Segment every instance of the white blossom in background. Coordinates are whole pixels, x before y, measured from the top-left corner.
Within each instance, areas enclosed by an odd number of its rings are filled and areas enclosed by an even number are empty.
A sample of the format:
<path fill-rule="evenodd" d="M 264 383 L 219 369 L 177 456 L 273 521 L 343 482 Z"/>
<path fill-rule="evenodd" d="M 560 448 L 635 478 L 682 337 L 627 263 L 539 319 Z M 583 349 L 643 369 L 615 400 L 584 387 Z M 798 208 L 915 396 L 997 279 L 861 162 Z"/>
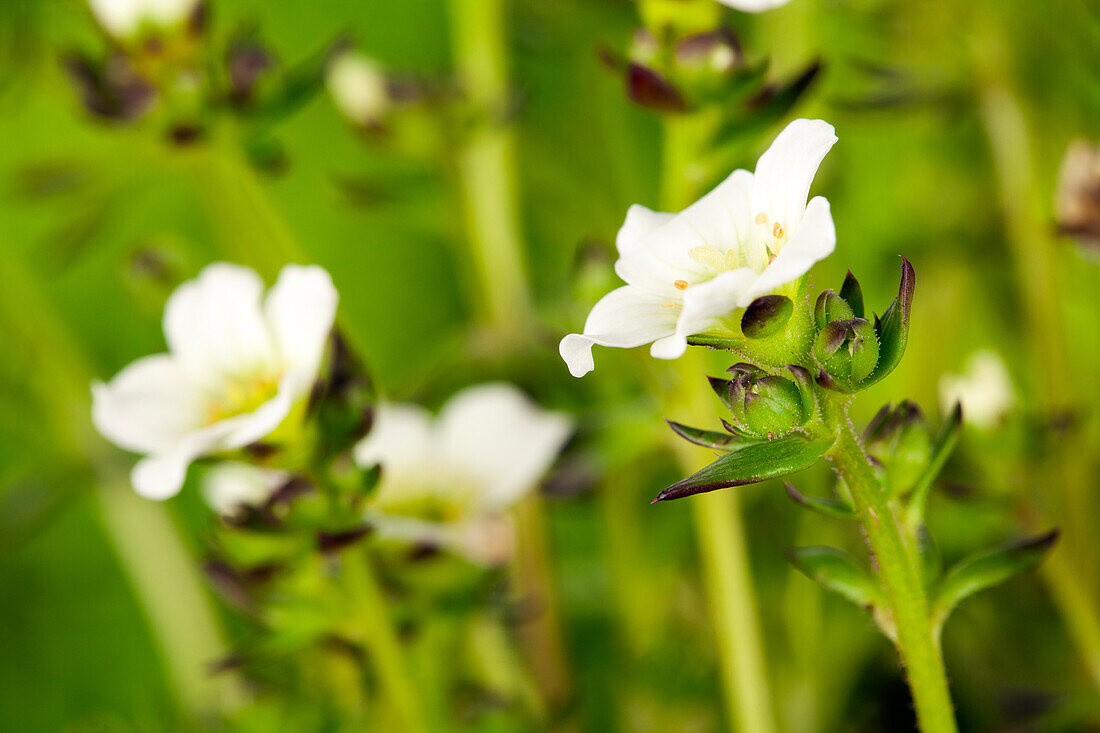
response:
<path fill-rule="evenodd" d="M 652 342 L 651 356 L 672 360 L 684 354 L 689 336 L 725 326 L 724 320 L 762 295 L 773 293 L 798 279 L 835 249 L 836 234 L 828 201 L 819 195 L 807 202 L 809 188 L 822 159 L 837 140 L 832 126 L 824 121 L 799 119 L 787 126 L 758 161 L 755 173 L 738 169 L 708 194 L 678 214 L 655 212 L 638 204 L 631 207 L 617 236 L 616 274 L 628 284 L 605 295 L 591 310 L 582 333 L 565 336 L 558 349 L 573 376 L 580 377 L 593 369 L 592 345 L 629 348 Z"/>
<path fill-rule="evenodd" d="M 169 352 L 142 358 L 122 370 L 111 382 L 93 384 L 93 421 L 99 432 L 122 448 L 146 455 L 134 467 L 131 480 L 139 495 L 162 500 L 180 491 L 190 462 L 201 456 L 237 449 L 263 439 L 281 425 L 295 407 L 303 404 L 315 381 L 334 320 L 338 296 L 328 273 L 319 267 L 287 265 L 265 297 L 263 281 L 252 269 L 218 262 L 205 268 L 196 279 L 183 284 L 169 297 L 162 322 Z"/>
<path fill-rule="evenodd" d="M 360 466 L 382 465 L 381 481 L 370 503 L 367 516 L 381 536 L 399 540 L 437 544 L 479 563 L 495 565 L 505 562 L 511 554 L 515 537 L 505 511 L 533 487 L 557 457 L 573 428 L 565 415 L 541 409 L 516 388 L 508 384 L 494 383 L 469 388 L 453 396 L 435 418 L 421 406 L 406 404 L 381 404 L 370 434 L 355 447 L 355 459 Z"/>
<path fill-rule="evenodd" d="M 734 9 L 744 12 L 756 13 L 776 8 L 787 4 L 791 0 L 717 0 L 722 4 Z"/>
<path fill-rule="evenodd" d="M 194 13 L 201 0 L 88 0 L 89 6 L 97 21 L 106 32 L 119 39 L 129 39 L 146 28 L 165 29 L 182 24 Z"/>
<path fill-rule="evenodd" d="M 246 507 L 257 507 L 263 504 L 290 479 L 290 474 L 282 471 L 268 469 L 238 462 L 223 462 L 213 467 L 203 476 L 202 493 L 205 501 L 213 511 L 222 516 L 233 516 Z"/>
<path fill-rule="evenodd" d="M 1100 256 L 1100 147 L 1083 140 L 1076 140 L 1069 146 L 1061 164 L 1055 204 L 1057 222 L 1062 232 L 1077 239 L 1086 254 L 1094 258 Z"/>
<path fill-rule="evenodd" d="M 351 50 L 344 50 L 331 61 L 326 72 L 326 86 L 338 110 L 351 121 L 360 125 L 372 124 L 381 119 L 389 107 L 390 98 L 385 74 L 379 65 L 364 54 Z"/>
<path fill-rule="evenodd" d="M 993 350 L 982 350 L 971 355 L 967 362 L 965 373 L 961 375 L 946 374 L 942 376 L 939 385 L 941 408 L 946 415 L 957 402 L 961 404 L 963 419 L 966 423 L 982 429 L 994 427 L 1015 406 L 1016 398 L 1010 375 L 1001 357 Z"/>

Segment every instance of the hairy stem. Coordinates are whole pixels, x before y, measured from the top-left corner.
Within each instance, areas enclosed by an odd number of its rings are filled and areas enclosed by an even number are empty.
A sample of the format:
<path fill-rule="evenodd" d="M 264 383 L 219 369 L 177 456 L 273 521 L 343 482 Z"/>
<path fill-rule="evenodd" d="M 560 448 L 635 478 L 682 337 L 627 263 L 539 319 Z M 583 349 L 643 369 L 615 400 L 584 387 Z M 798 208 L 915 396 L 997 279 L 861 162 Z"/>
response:
<path fill-rule="evenodd" d="M 957 730 L 944 666 L 929 614 L 928 601 L 917 563 L 916 549 L 904 536 L 898 521 L 846 414 L 841 414 L 832 456 L 835 468 L 849 489 L 890 605 L 889 610 L 896 628 L 896 646 L 905 667 L 921 730 L 925 733 L 952 733 Z"/>

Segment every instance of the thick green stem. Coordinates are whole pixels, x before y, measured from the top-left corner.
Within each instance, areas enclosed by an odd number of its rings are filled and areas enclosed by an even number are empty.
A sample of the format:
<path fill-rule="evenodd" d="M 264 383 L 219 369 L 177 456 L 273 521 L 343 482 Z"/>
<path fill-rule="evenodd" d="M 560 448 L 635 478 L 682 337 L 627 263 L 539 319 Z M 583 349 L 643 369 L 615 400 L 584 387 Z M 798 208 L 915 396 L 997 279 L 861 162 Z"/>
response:
<path fill-rule="evenodd" d="M 918 566 L 916 549 L 904 536 L 899 522 L 846 415 L 842 414 L 832 457 L 835 467 L 849 489 L 890 605 L 889 609 L 896 629 L 896 645 L 905 667 L 921 730 L 925 733 L 952 733 L 957 730 L 943 661 L 931 622 L 927 598 Z"/>
<path fill-rule="evenodd" d="M 458 152 L 458 166 L 467 237 L 477 276 L 475 300 L 483 318 L 491 327 L 509 333 L 518 332 L 530 323 L 531 303 L 527 286 L 518 206 L 515 133 L 506 120 L 508 87 L 507 46 L 504 23 L 505 5 L 504 0 L 451 0 L 449 13 L 455 70 L 478 123 L 472 127 Z"/>
<path fill-rule="evenodd" d="M 360 547 L 352 547 L 341 556 L 344 585 L 351 601 L 355 636 L 365 646 L 388 700 L 403 723 L 401 730 L 417 733 L 429 730 L 415 685 L 407 668 L 404 652 L 387 609 L 387 601 Z"/>

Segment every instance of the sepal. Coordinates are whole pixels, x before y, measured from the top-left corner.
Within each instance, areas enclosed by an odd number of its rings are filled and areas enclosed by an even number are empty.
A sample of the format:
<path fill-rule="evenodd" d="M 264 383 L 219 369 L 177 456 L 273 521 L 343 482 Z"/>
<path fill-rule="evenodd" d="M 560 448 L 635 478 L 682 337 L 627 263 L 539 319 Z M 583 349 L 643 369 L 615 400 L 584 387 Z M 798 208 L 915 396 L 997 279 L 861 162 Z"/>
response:
<path fill-rule="evenodd" d="M 794 305 L 790 298 L 782 295 L 767 295 L 755 299 L 746 309 L 741 320 L 741 330 L 746 337 L 752 339 L 759 339 L 768 337 L 777 333 L 786 326 L 794 310 Z"/>
<path fill-rule="evenodd" d="M 789 482 L 784 481 L 784 484 L 788 497 L 801 506 L 828 517 L 837 519 L 852 520 L 857 519 L 854 509 L 847 503 L 838 499 L 807 496 L 803 494 Z"/>
<path fill-rule="evenodd" d="M 881 317 L 875 316 L 874 327 L 879 343 L 879 358 L 873 372 L 859 385 L 861 389 L 873 385 L 889 374 L 900 362 L 906 348 L 912 303 L 915 287 L 915 273 L 911 264 L 906 258 L 902 257 L 902 274 L 898 295 Z"/>

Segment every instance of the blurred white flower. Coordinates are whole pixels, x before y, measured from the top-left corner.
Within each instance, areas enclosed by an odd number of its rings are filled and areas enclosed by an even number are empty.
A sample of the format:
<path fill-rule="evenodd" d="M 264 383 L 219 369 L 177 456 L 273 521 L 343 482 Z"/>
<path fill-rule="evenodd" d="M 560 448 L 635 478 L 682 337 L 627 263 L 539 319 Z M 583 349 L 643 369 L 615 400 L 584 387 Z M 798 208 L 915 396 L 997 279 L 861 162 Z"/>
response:
<path fill-rule="evenodd" d="M 779 7 L 788 3 L 791 0 L 717 0 L 722 4 L 734 9 L 746 12 L 756 13 Z"/>
<path fill-rule="evenodd" d="M 179 492 L 191 461 L 203 455 L 240 448 L 267 436 L 282 424 L 293 408 L 303 402 L 315 381 L 335 315 L 338 296 L 327 272 L 319 267 L 287 265 L 265 298 L 262 279 L 250 269 L 218 262 L 205 268 L 196 279 L 182 284 L 167 301 L 163 324 L 169 352 L 143 358 L 124 368 L 109 384 L 93 384 L 93 421 L 99 432 L 122 448 L 147 455 L 136 464 L 131 477 L 138 494 L 161 500 Z"/>
<path fill-rule="evenodd" d="M 939 386 L 941 408 L 946 415 L 958 401 L 961 405 L 964 422 L 985 430 L 994 426 L 1014 407 L 1016 399 L 1010 375 L 1000 356 L 993 350 L 983 350 L 973 353 L 968 360 L 965 373 L 961 375 L 946 374 L 941 378 Z"/>
<path fill-rule="evenodd" d="M 571 421 L 562 414 L 542 410 L 510 384 L 496 383 L 467 388 L 450 399 L 435 419 L 422 407 L 406 404 L 381 404 L 371 433 L 355 448 L 355 460 L 362 466 L 382 464 L 382 477 L 367 514 L 382 536 L 414 542 L 426 542 L 445 547 L 478 562 L 493 565 L 506 561 L 511 554 L 513 539 L 511 524 L 503 513 L 533 487 L 558 455 L 572 429 Z"/>
<path fill-rule="evenodd" d="M 1071 143 L 1062 161 L 1055 203 L 1057 223 L 1062 232 L 1077 239 L 1087 254 L 1093 257 L 1100 256 L 1100 148 L 1084 140 L 1078 140 Z"/>
<path fill-rule="evenodd" d="M 225 462 L 212 467 L 203 478 L 202 491 L 204 499 L 210 508 L 218 514 L 224 516 L 231 516 L 238 513 L 242 508 L 259 506 L 265 502 L 291 478 L 287 472 L 268 469 L 237 462 Z"/>
<path fill-rule="evenodd" d="M 616 274 L 628 284 L 607 294 L 591 309 L 582 334 L 569 334 L 561 342 L 559 351 L 574 376 L 582 376 L 593 369 L 592 345 L 630 348 L 652 342 L 651 356 L 672 360 L 684 354 L 689 336 L 722 326 L 731 313 L 799 278 L 834 249 L 836 236 L 828 201 L 821 196 L 806 201 L 811 182 L 823 158 L 837 140 L 832 126 L 824 121 L 799 119 L 787 126 L 758 161 L 755 174 L 738 169 L 712 191 L 678 214 L 655 212 L 637 204 L 631 207 L 617 237 Z"/>
<path fill-rule="evenodd" d="M 88 0 L 89 7 L 101 27 L 111 35 L 120 39 L 128 39 L 145 29 L 164 29 L 181 24 L 193 14 L 201 0 Z"/>
<path fill-rule="evenodd" d="M 378 64 L 363 54 L 352 50 L 346 50 L 337 55 L 330 63 L 326 72 L 326 86 L 340 112 L 354 123 L 361 125 L 376 123 L 386 112 L 391 103 L 385 74 Z"/>

